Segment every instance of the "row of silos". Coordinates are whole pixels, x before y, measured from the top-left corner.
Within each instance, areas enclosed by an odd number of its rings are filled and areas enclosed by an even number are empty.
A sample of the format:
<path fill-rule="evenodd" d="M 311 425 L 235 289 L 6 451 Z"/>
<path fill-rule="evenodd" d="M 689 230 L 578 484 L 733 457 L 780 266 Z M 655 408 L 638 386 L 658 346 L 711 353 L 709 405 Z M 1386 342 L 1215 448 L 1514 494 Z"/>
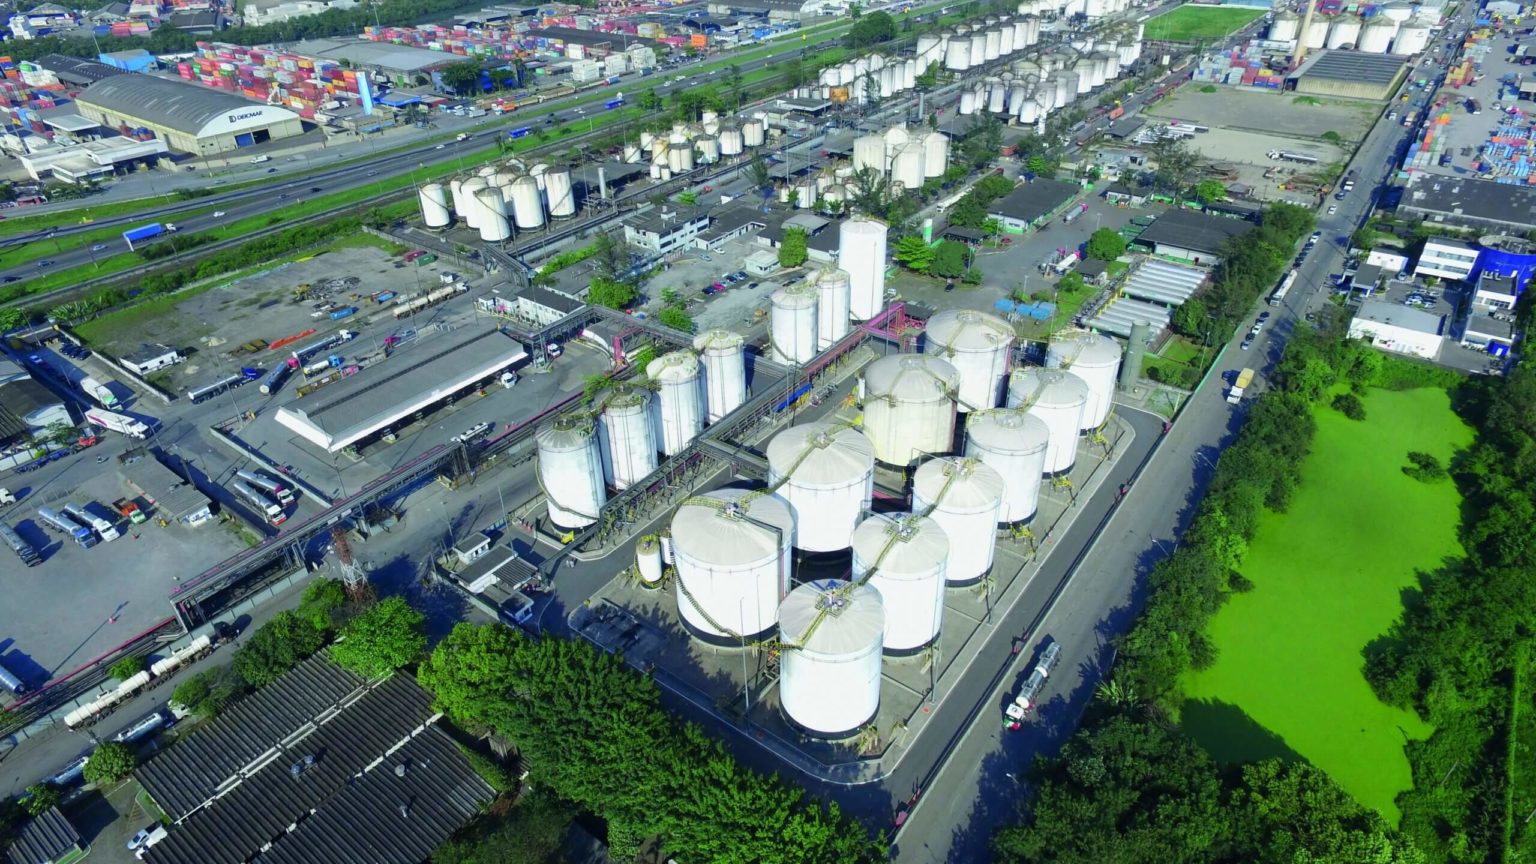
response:
<path fill-rule="evenodd" d="M 765 146 L 767 138 L 767 122 L 764 116 L 753 116 L 741 122 L 723 121 L 707 111 L 705 119 L 699 123 L 677 123 L 668 131 L 659 132 L 645 131 L 640 133 L 636 143 L 626 144 L 623 149 L 623 161 L 633 164 L 649 163 L 652 179 L 668 179 L 672 176 L 692 170 L 700 165 L 711 164 L 726 158 L 742 155 L 747 149 Z"/>
<path fill-rule="evenodd" d="M 958 110 L 963 115 L 982 113 L 1005 114 L 1024 124 L 1040 123 L 1052 113 L 1070 105 L 1080 97 L 1118 78 L 1124 67 L 1134 62 L 1140 51 L 1135 43 L 1104 41 L 1076 54 L 1068 52 L 1047 52 L 1031 59 L 1016 61 L 1007 71 L 964 84 L 960 92 Z"/>
<path fill-rule="evenodd" d="M 808 95 L 861 105 L 896 96 L 915 87 L 917 77 L 927 71 L 917 58 L 889 58 L 880 54 L 869 54 L 844 63 L 827 67 L 819 73 L 816 86 L 808 89 L 815 92 L 798 93 L 802 96 Z"/>
<path fill-rule="evenodd" d="M 926 71 L 929 65 L 935 63 L 952 72 L 964 72 L 1025 50 L 1040 43 L 1042 23 L 1038 16 L 1026 14 L 1021 17 L 990 16 L 919 38 L 916 46 L 919 71 Z"/>
<path fill-rule="evenodd" d="M 881 133 L 860 136 L 854 140 L 851 167 L 855 173 L 868 168 L 889 177 L 904 189 L 917 189 L 927 180 L 942 176 L 948 168 L 950 145 L 949 137 L 939 132 L 914 132 L 903 124 L 895 124 Z"/>
<path fill-rule="evenodd" d="M 521 163 L 512 163 L 501 168 L 487 166 L 471 176 L 451 179 L 446 188 L 437 182 L 420 187 L 419 198 L 423 220 L 427 227 L 436 229 L 449 228 L 455 215 L 468 227 L 478 231 L 483 242 L 502 242 L 516 231 L 532 230 L 544 226 L 548 217 L 563 218 L 574 216 L 577 211 L 571 174 L 568 170 L 537 163 L 527 174 L 521 170 Z"/>
<path fill-rule="evenodd" d="M 1434 22 L 1413 16 L 1413 7 L 1405 3 L 1390 3 L 1377 9 L 1375 14 L 1368 18 L 1348 13 L 1333 15 L 1314 15 L 1309 22 L 1289 11 L 1278 13 L 1268 28 L 1268 38 L 1275 41 L 1298 42 L 1307 50 L 1352 48 L 1365 53 L 1391 53 L 1411 56 L 1423 52 L 1432 40 Z"/>

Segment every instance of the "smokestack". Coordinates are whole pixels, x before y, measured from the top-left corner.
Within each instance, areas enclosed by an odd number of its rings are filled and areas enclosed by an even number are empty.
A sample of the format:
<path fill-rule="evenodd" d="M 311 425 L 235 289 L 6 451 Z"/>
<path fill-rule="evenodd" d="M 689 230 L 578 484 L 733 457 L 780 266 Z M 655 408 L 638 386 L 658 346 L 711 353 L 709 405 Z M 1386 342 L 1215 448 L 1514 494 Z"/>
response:
<path fill-rule="evenodd" d="M 1316 8 L 1316 0 L 1308 0 L 1306 12 L 1301 25 L 1297 40 L 1297 48 L 1293 58 L 1293 70 L 1300 66 L 1307 50 L 1307 40 L 1310 27 Z"/>
<path fill-rule="evenodd" d="M 600 200 L 607 200 L 608 196 L 606 181 L 605 170 L 603 166 L 598 166 L 598 179 L 600 190 Z"/>

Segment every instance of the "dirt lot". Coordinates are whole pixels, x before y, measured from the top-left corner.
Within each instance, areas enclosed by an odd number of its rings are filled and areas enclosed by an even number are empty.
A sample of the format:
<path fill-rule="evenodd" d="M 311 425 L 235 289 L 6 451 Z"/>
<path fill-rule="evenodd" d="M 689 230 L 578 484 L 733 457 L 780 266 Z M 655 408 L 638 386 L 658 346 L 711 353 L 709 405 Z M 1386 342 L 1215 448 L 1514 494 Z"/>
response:
<path fill-rule="evenodd" d="M 1147 112 L 1151 116 L 1166 120 L 1180 120 L 1217 128 L 1237 129 L 1296 138 L 1319 138 L 1332 130 L 1347 141 L 1362 139 L 1381 110 L 1380 103 L 1283 94 L 1250 87 L 1245 88 L 1218 86 L 1215 92 L 1205 94 L 1198 85 L 1181 87 L 1176 95 L 1159 103 Z"/>
<path fill-rule="evenodd" d="M 1314 173 L 1305 167 L 1271 160 L 1266 154 L 1277 147 L 1318 158 L 1318 169 L 1347 162 L 1349 154 L 1340 147 L 1321 141 L 1278 141 L 1273 137 L 1255 133 L 1212 127 L 1210 132 L 1195 135 L 1187 141 L 1193 149 L 1207 159 L 1215 178 L 1227 183 L 1240 182 L 1252 187 L 1254 197 L 1260 200 L 1286 201 L 1313 206 L 1318 202 L 1305 183 L 1300 189 L 1280 188 L 1300 175 L 1304 176 Z"/>

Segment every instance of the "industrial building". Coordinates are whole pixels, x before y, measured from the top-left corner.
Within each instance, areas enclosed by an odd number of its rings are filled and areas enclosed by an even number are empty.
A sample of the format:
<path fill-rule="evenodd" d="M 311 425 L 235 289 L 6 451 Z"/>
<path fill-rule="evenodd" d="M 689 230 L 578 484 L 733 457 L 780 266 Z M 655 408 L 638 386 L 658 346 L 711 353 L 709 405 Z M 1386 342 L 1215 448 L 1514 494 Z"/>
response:
<path fill-rule="evenodd" d="M 1020 186 L 990 205 L 988 216 L 999 221 L 1004 231 L 1011 233 L 1022 233 L 1035 227 L 1073 199 L 1081 190 L 1076 184 L 1065 181 L 1039 179 Z"/>
<path fill-rule="evenodd" d="M 710 217 L 706 208 L 682 208 L 674 210 L 664 206 L 630 219 L 624 225 L 625 241 L 631 245 L 659 254 L 664 254 L 689 245 L 709 226 Z"/>
<path fill-rule="evenodd" d="M 50 864 L 79 861 L 89 854 L 91 847 L 56 806 L 22 823 L 5 852 L 7 864 Z"/>
<path fill-rule="evenodd" d="M 141 495 L 154 506 L 157 517 L 191 526 L 199 525 L 212 518 L 212 503 L 188 477 L 178 473 L 160 461 L 156 454 L 144 448 L 136 448 L 120 456 L 120 474 L 129 487 Z"/>
<path fill-rule="evenodd" d="M 304 131 L 300 116 L 284 108 L 253 103 L 226 93 L 210 90 L 189 83 L 145 75 L 131 74 L 109 77 L 91 86 L 76 99 L 79 113 L 107 128 L 147 128 L 173 149 L 199 155 L 213 155 L 268 141 L 298 136 Z"/>
<path fill-rule="evenodd" d="M 361 70 L 403 86 L 421 79 L 430 79 L 432 73 L 454 63 L 463 62 L 464 58 L 445 52 L 404 45 L 398 45 L 359 39 L 312 39 L 303 41 L 292 47 L 293 53 L 334 62 L 348 61 L 353 69 Z"/>
<path fill-rule="evenodd" d="M 1298 68 L 1287 77 L 1287 89 L 1306 94 L 1365 99 L 1379 101 L 1391 98 L 1407 73 L 1407 56 L 1336 50 L 1323 50 L 1310 55 Z"/>
<path fill-rule="evenodd" d="M 473 771 L 465 754 L 444 729 L 427 693 L 406 673 L 366 682 L 318 655 L 233 706 L 139 768 L 136 775 L 144 791 L 168 817 L 167 835 L 142 856 L 150 864 L 203 864 L 256 859 L 269 862 L 368 861 L 378 864 L 416 864 L 496 797 L 493 789 Z"/>
<path fill-rule="evenodd" d="M 711 15 L 751 15 L 764 16 L 770 21 L 798 21 L 819 14 L 825 4 L 822 0 L 711 0 L 706 8 Z"/>
<path fill-rule="evenodd" d="M 1491 354 L 1503 355 L 1508 353 L 1514 342 L 1514 330 L 1511 322 L 1483 314 L 1472 314 L 1468 319 L 1464 327 L 1460 343 L 1465 347 L 1484 350 Z"/>
<path fill-rule="evenodd" d="M 1162 214 L 1133 242 L 1137 245 L 1150 247 L 1156 254 L 1188 260 L 1200 265 L 1212 267 L 1219 263 L 1221 254 L 1229 241 L 1250 231 L 1255 227 L 1253 223 L 1237 219 L 1209 215 L 1189 210 L 1171 210 Z"/>
<path fill-rule="evenodd" d="M 1426 241 L 1415 267 L 1415 275 L 1420 278 L 1428 276 L 1458 281 L 1469 279 L 1476 269 L 1478 256 L 1477 249 L 1469 243 L 1445 237 L 1429 237 Z"/>
<path fill-rule="evenodd" d="M 128 370 L 141 376 L 149 373 L 181 362 L 185 359 L 178 350 L 160 343 L 144 345 L 130 354 L 126 354 L 119 359 Z"/>
<path fill-rule="evenodd" d="M 1363 301 L 1350 322 L 1348 334 L 1350 338 L 1362 339 L 1383 350 L 1433 360 L 1438 357 L 1445 336 L 1446 320 L 1445 316 L 1385 299 L 1368 299 Z"/>
<path fill-rule="evenodd" d="M 325 388 L 318 393 L 278 408 L 276 422 L 328 452 L 339 452 L 466 391 L 480 386 L 529 357 L 523 346 L 499 330 L 482 330 L 466 327 L 437 339 L 422 339 L 383 362 Z"/>
<path fill-rule="evenodd" d="M 1536 188 L 1508 183 L 1416 172 L 1409 175 L 1409 181 L 1398 206 L 1400 213 L 1432 222 L 1523 236 L 1536 221 Z"/>
<path fill-rule="evenodd" d="M 32 178 L 38 180 L 51 179 L 78 184 L 90 180 L 107 178 L 140 164 L 154 165 L 170 153 L 165 140 L 158 138 L 142 141 L 127 137 L 113 136 L 65 147 L 46 148 L 17 156 L 18 160 Z M 90 129 L 96 124 L 87 122 Z M 54 125 L 52 117 L 47 122 Z"/>

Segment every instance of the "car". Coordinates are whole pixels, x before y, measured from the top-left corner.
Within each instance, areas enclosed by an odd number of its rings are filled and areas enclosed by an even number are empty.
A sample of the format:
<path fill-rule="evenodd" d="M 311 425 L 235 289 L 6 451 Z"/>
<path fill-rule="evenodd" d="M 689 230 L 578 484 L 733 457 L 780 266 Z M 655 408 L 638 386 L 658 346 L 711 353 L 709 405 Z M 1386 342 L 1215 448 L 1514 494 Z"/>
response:
<path fill-rule="evenodd" d="M 7 284 L 18 281 L 22 278 L 21 277 L 12 275 L 7 275 L 0 279 L 0 283 Z"/>
<path fill-rule="evenodd" d="M 700 260 L 706 262 L 711 262 L 712 260 L 711 256 L 705 254 L 700 256 Z"/>
<path fill-rule="evenodd" d="M 45 268 L 51 266 L 54 262 L 47 259 L 37 261 L 35 266 L 38 268 Z"/>
<path fill-rule="evenodd" d="M 712 285 L 706 287 L 702 289 L 702 293 L 707 296 L 711 296 L 719 293 L 719 290 Z"/>
<path fill-rule="evenodd" d="M 152 834 L 161 826 L 158 824 L 152 824 L 141 829 L 127 842 L 127 851 L 135 851 L 144 845 Z"/>
<path fill-rule="evenodd" d="M 1258 321 L 1262 323 L 1267 321 L 1271 316 L 1271 311 L 1263 311 L 1258 317 Z"/>
<path fill-rule="evenodd" d="M 1314 312 L 1308 311 L 1305 316 L 1305 320 L 1308 322 L 1314 322 L 1316 319 L 1316 313 Z"/>
<path fill-rule="evenodd" d="M 213 211 L 212 217 L 216 219 L 222 218 L 226 215 L 226 211 L 221 210 Z"/>
<path fill-rule="evenodd" d="M 1322 232 L 1319 230 L 1315 230 L 1310 236 L 1310 240 L 1313 242 L 1320 240 L 1322 236 Z"/>
<path fill-rule="evenodd" d="M 759 282 L 750 282 L 746 287 L 750 290 L 760 287 L 761 283 Z"/>
<path fill-rule="evenodd" d="M 1342 201 L 1347 196 L 1347 192 L 1340 190 L 1334 196 L 1335 200 Z"/>
<path fill-rule="evenodd" d="M 1408 270 L 1405 269 L 1398 272 L 1396 279 L 1399 281 L 1409 281 L 1411 275 Z"/>
<path fill-rule="evenodd" d="M 309 188 L 309 193 L 318 193 L 322 191 L 322 187 L 315 186 Z"/>
<path fill-rule="evenodd" d="M 277 167 L 273 167 L 267 169 L 265 173 L 270 174 L 277 173 Z"/>
<path fill-rule="evenodd" d="M 439 144 L 434 147 L 435 150 L 439 150 L 444 149 L 446 148 L 446 144 Z"/>
<path fill-rule="evenodd" d="M 563 353 L 563 347 L 557 342 L 549 342 L 546 346 L 546 353 L 551 358 L 559 358 Z"/>
<path fill-rule="evenodd" d="M 371 170 L 366 172 L 366 176 L 370 177 L 375 176 L 379 173 L 377 170 Z"/>
<path fill-rule="evenodd" d="M 281 193 L 279 196 L 280 200 L 286 199 L 290 197 L 288 193 Z"/>
<path fill-rule="evenodd" d="M 1251 334 L 1241 342 L 1240 349 L 1245 351 L 1250 349 L 1254 341 L 1254 338 Z"/>
<path fill-rule="evenodd" d="M 713 283 L 710 287 L 714 288 L 718 292 L 722 292 L 728 289 L 727 288 L 726 285 L 718 281 Z"/>
<path fill-rule="evenodd" d="M 1327 214 L 1332 215 L 1336 214 L 1338 210 L 1338 204 L 1333 204 L 1328 207 Z"/>
<path fill-rule="evenodd" d="M 747 273 L 740 270 L 733 274 L 735 278 L 739 280 L 743 280 L 747 278 Z"/>
<path fill-rule="evenodd" d="M 91 251 L 96 252 L 103 251 L 107 249 L 107 244 L 95 244 L 91 247 Z"/>

